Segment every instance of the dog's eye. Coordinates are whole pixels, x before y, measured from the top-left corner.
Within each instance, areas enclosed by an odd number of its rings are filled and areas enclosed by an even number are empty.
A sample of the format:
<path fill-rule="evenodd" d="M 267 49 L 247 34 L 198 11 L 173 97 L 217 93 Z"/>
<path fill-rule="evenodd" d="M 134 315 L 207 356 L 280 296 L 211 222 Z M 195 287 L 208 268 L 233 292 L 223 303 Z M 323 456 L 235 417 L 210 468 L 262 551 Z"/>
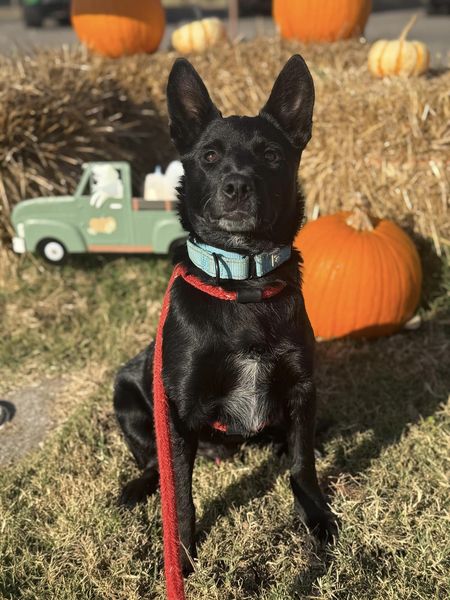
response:
<path fill-rule="evenodd" d="M 265 151 L 264 156 L 265 160 L 269 162 L 275 162 L 278 158 L 278 154 L 273 150 L 269 149 Z"/>
<path fill-rule="evenodd" d="M 213 163 L 217 161 L 219 157 L 218 153 L 212 150 L 208 150 L 204 155 L 204 157 L 205 161 L 209 163 Z"/>

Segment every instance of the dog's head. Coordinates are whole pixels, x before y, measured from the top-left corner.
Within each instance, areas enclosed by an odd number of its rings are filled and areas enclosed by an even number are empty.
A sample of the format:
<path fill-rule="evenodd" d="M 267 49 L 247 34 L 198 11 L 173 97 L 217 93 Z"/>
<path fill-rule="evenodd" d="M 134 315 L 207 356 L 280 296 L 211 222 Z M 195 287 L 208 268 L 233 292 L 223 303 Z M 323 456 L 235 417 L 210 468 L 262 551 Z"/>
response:
<path fill-rule="evenodd" d="M 227 249 L 240 249 L 252 252 L 266 250 L 278 245 L 291 244 L 303 218 L 303 202 L 297 190 L 297 173 L 301 154 L 311 136 L 314 89 L 313 81 L 305 62 L 299 55 L 295 55 L 286 64 L 276 80 L 268 100 L 257 117 L 235 116 L 224 118 L 213 103 L 201 78 L 186 59 L 176 59 L 169 77 L 167 92 L 171 136 L 181 156 L 185 173 L 180 192 L 180 217 L 185 229 L 204 242 Z"/>

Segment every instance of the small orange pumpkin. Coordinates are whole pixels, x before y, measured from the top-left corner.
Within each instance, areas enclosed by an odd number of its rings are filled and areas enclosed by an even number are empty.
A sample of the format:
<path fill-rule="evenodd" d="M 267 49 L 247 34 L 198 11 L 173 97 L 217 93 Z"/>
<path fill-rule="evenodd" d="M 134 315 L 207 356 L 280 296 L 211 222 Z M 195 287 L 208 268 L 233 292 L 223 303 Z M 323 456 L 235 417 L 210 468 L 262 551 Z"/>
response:
<path fill-rule="evenodd" d="M 307 223 L 297 236 L 295 244 L 303 256 L 303 292 L 307 311 L 316 336 L 327 339 L 350 335 L 354 337 L 376 337 L 397 332 L 413 315 L 420 299 L 422 276 L 420 258 L 413 242 L 403 230 L 391 221 L 372 219 L 360 207 L 351 212 L 341 212 Z"/>
<path fill-rule="evenodd" d="M 274 19 L 280 30 L 281 35 L 285 38 L 308 42 L 325 41 L 329 42 L 341 39 L 345 39 L 363 34 L 371 10 L 372 0 L 273 0 L 272 9 Z"/>
<path fill-rule="evenodd" d="M 423 43 L 418 41 L 407 41 L 406 37 L 416 21 L 417 14 L 410 19 L 397 40 L 388 40 L 382 39 L 377 41 L 371 46 L 368 57 L 368 66 L 371 73 L 377 77 L 392 76 L 409 76 L 420 75 L 426 72 L 429 66 L 430 58 L 430 53 L 427 46 Z"/>
<path fill-rule="evenodd" d="M 165 24 L 165 13 L 160 0 L 72 0 L 71 13 L 72 24 L 79 39 L 89 48 L 102 55 L 114 58 L 139 53 L 150 53 L 156 51 L 164 34 Z"/>

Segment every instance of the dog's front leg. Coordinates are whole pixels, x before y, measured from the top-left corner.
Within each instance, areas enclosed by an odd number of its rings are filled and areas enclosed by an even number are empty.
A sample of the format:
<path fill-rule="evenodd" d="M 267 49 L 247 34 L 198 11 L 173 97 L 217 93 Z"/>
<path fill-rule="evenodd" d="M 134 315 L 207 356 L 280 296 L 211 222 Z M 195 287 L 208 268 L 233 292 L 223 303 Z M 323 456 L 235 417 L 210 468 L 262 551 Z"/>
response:
<path fill-rule="evenodd" d="M 300 382 L 293 388 L 290 400 L 291 417 L 288 442 L 291 465 L 290 481 L 294 496 L 295 508 L 305 525 L 315 533 L 320 540 L 327 540 L 335 534 L 335 522 L 321 491 L 318 483 L 315 464 L 314 444 L 316 395 L 314 383 L 310 380 Z"/>
<path fill-rule="evenodd" d="M 193 571 L 192 559 L 196 557 L 195 532 L 195 510 L 192 493 L 192 477 L 193 469 L 197 448 L 197 439 L 193 437 L 184 437 L 172 429 L 173 462 L 175 478 L 179 532 L 181 547 L 181 562 L 183 575 L 186 576 Z"/>

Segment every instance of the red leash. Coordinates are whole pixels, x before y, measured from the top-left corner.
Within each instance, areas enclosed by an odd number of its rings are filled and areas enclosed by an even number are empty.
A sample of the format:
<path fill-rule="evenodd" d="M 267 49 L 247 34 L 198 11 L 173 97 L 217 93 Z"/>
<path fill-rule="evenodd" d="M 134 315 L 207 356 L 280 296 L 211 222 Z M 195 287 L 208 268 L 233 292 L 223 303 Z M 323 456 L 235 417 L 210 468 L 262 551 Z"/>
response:
<path fill-rule="evenodd" d="M 170 432 L 169 403 L 165 390 L 162 376 L 163 366 L 163 330 L 169 312 L 171 288 L 176 278 L 180 276 L 192 286 L 218 299 L 233 301 L 237 300 L 237 292 L 228 291 L 218 286 L 206 284 L 193 275 L 187 273 L 186 267 L 178 263 L 174 269 L 164 297 L 155 342 L 153 375 L 154 420 L 159 468 L 164 551 L 164 565 L 168 600 L 185 600 L 185 594 L 183 577 L 181 569 L 179 533 L 176 505 L 176 492 Z M 275 295 L 285 287 L 284 282 L 278 282 L 274 285 L 266 288 L 262 292 L 262 299 L 270 298 Z M 213 423 L 214 427 L 223 431 L 221 424 Z"/>

